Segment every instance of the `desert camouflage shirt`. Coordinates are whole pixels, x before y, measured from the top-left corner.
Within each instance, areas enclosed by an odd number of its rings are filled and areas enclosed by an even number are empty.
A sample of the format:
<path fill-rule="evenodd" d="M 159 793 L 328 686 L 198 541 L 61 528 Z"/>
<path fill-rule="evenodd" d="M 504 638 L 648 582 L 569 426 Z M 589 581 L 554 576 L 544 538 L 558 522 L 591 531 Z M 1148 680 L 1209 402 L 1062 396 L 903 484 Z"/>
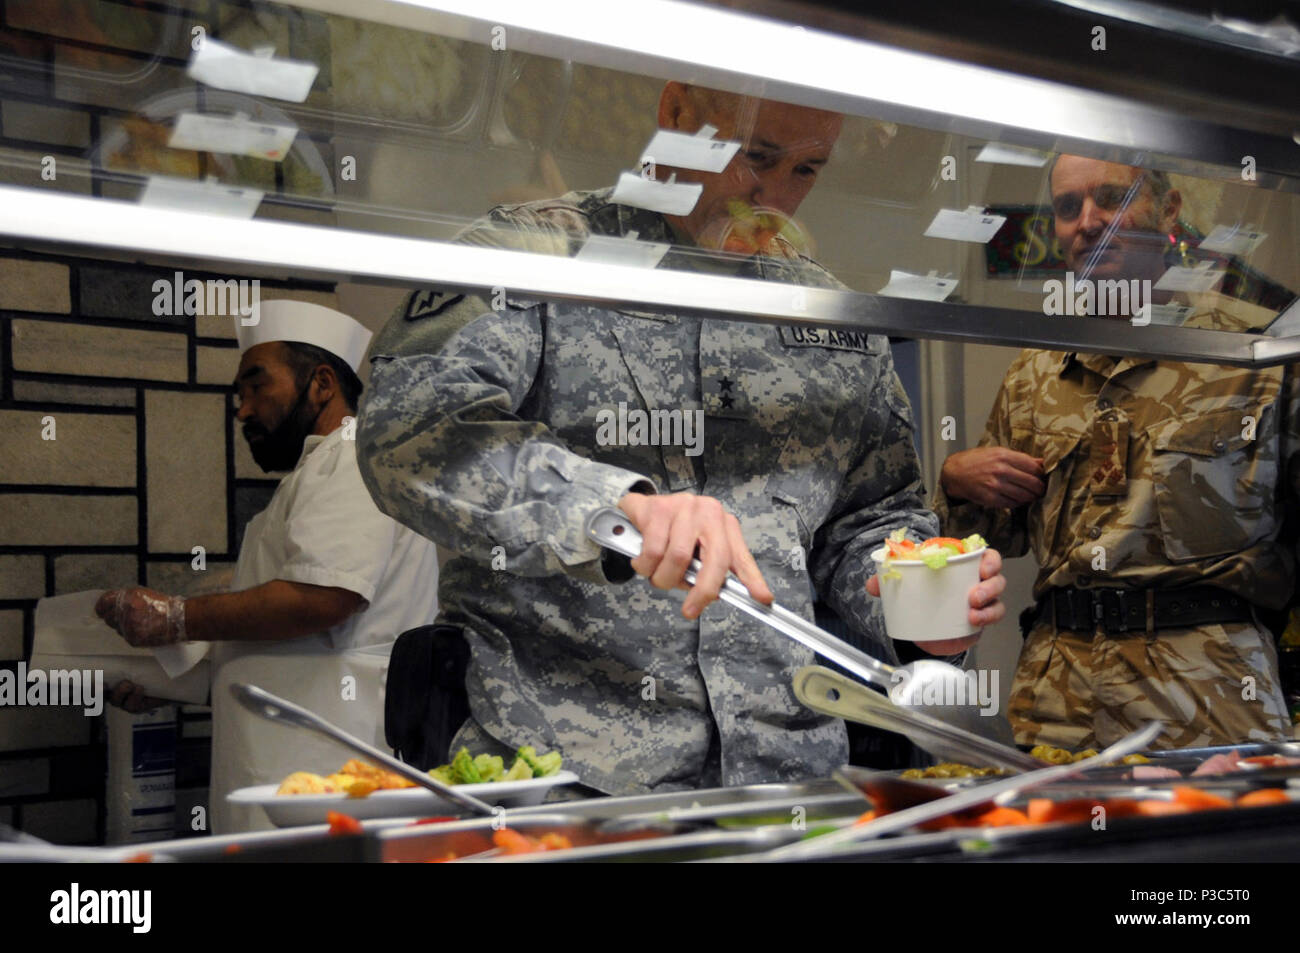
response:
<path fill-rule="evenodd" d="M 1032 550 L 1040 567 L 1033 592 L 1038 599 L 1053 587 L 1116 587 L 1141 588 L 1210 585 L 1234 592 L 1265 608 L 1281 608 L 1291 596 L 1295 563 L 1294 548 L 1279 538 L 1286 513 L 1300 488 L 1300 383 L 1295 365 L 1256 369 L 1025 349 L 1010 366 L 978 445 L 1007 447 L 1044 460 L 1046 491 L 1041 499 L 1014 510 L 986 510 L 971 502 L 948 500 L 939 486 L 934 501 L 948 535 L 982 534 L 1008 558 Z M 1249 305 L 1222 298 L 1204 326 L 1228 327 Z"/>
<path fill-rule="evenodd" d="M 372 375 L 360 415 L 358 446 L 363 476 L 381 509 L 458 554 L 441 572 L 442 619 L 464 627 L 473 655 L 467 682 L 473 717 L 505 744 L 557 748 L 586 784 L 611 794 L 788 780 L 827 774 L 847 757 L 844 725 L 803 708 L 791 693 L 791 677 L 813 654 L 721 602 L 690 622 L 680 614 L 681 594 L 657 591 L 583 535 L 586 518 L 629 492 L 691 492 L 716 497 L 734 514 L 777 600 L 811 620 L 814 590 L 849 624 L 862 647 L 891 662 L 896 657 L 874 601 L 864 590 L 872 551 L 896 527 L 923 538 L 937 531 L 935 516 L 924 508 L 910 410 L 884 337 L 857 332 L 707 320 L 674 314 L 526 300 L 504 291 L 495 312 L 484 299 L 429 290 L 412 294 L 371 346 Z M 675 241 L 660 215 L 610 203 L 607 191 L 496 209 L 460 241 L 572 256 L 591 234 Z M 784 258 L 754 257 L 730 264 L 737 276 L 829 287 L 840 285 L 814 262 L 793 253 Z M 703 414 L 699 453 L 680 443 L 651 443 L 636 422 L 647 410 Z M 723 269 L 718 259 L 674 247 L 658 267 Z"/>

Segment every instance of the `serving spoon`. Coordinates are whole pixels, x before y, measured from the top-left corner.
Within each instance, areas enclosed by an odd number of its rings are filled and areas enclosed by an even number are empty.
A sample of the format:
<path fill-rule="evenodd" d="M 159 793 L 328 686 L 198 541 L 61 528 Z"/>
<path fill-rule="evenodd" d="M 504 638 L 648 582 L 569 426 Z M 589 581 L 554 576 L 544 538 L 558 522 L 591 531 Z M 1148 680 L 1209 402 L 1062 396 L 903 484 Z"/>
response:
<path fill-rule="evenodd" d="M 479 799 L 438 781 L 424 772 L 394 757 L 330 723 L 313 712 L 253 685 L 247 684 L 231 684 L 231 693 L 248 710 L 262 717 L 319 733 L 363 755 L 366 759 L 399 775 L 476 814 L 492 816 L 495 812 L 493 807 Z"/>

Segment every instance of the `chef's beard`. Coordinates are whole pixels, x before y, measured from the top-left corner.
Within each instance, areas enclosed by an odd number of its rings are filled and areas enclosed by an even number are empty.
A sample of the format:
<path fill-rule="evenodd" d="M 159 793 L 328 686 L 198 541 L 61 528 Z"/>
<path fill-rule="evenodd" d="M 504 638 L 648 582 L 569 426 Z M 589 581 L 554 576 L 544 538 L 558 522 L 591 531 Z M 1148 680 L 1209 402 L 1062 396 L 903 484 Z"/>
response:
<path fill-rule="evenodd" d="M 321 411 L 312 414 L 305 404 L 310 387 L 310 383 L 300 391 L 292 407 L 281 423 L 269 432 L 259 425 L 250 422 L 243 427 L 245 439 L 252 433 L 260 433 L 264 435 L 260 441 L 249 441 L 249 448 L 255 462 L 266 472 L 285 471 L 292 470 L 300 458 L 306 437 L 311 434 Z"/>

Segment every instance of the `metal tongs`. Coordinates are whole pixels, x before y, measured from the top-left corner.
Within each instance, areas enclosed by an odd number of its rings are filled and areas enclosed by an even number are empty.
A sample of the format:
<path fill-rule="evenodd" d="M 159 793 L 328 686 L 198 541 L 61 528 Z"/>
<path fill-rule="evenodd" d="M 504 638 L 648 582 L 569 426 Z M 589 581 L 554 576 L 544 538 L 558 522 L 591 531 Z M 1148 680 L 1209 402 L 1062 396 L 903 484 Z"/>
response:
<path fill-rule="evenodd" d="M 1036 770 L 1042 763 L 1012 747 L 1009 724 L 998 718 L 981 716 L 974 705 L 927 705 L 923 699 L 937 696 L 926 688 L 937 689 L 938 698 L 958 697 L 946 691 L 959 679 L 964 697 L 966 675 L 959 668 L 936 660 L 924 660 L 897 667 L 881 662 L 777 604 L 767 606 L 753 598 L 740 580 L 729 574 L 720 592 L 721 599 L 867 681 L 888 691 L 904 680 L 910 690 L 906 697 L 891 705 L 888 699 L 879 700 L 897 713 L 899 726 L 891 729 L 904 734 L 921 747 L 943 757 L 972 757 L 1017 771 Z M 602 508 L 588 519 L 587 534 L 604 547 L 633 558 L 641 555 L 642 536 L 625 514 L 615 508 Z M 687 582 L 694 583 L 701 564 L 693 559 L 684 576 Z M 989 739 L 983 733 L 1001 735 L 1006 741 Z M 843 718 L 841 711 L 829 712 Z"/>
<path fill-rule="evenodd" d="M 436 780 L 426 773 L 394 757 L 330 723 L 313 712 L 253 685 L 243 684 L 231 684 L 231 693 L 245 708 L 261 717 L 317 732 L 359 753 L 372 762 L 397 774 L 476 814 L 491 815 L 495 813 L 493 808 L 481 800 Z"/>

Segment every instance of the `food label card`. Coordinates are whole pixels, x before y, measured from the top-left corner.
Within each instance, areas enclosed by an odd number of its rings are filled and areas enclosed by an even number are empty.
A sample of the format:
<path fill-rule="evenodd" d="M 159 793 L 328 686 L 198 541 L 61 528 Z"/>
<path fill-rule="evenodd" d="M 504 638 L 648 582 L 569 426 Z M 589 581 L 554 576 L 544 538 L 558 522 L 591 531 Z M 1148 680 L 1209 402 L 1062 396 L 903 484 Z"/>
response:
<path fill-rule="evenodd" d="M 637 240 L 637 232 L 632 231 L 625 237 L 590 235 L 575 257 L 579 260 L 592 261 L 610 264 L 655 268 L 666 253 L 670 246 L 666 243 L 645 242 Z"/>
<path fill-rule="evenodd" d="M 1203 261 L 1193 268 L 1178 266 L 1173 267 L 1164 273 L 1154 286 L 1154 290 L 1167 291 L 1179 291 L 1193 293 L 1203 293 L 1212 290 L 1225 275 L 1225 271 L 1221 269 L 1214 269 L 1211 261 Z"/>
<path fill-rule="evenodd" d="M 1198 247 L 1225 255 L 1245 257 L 1251 255 L 1262 241 L 1268 237 L 1267 233 L 1240 226 L 1216 225 Z"/>
<path fill-rule="evenodd" d="M 942 238 L 954 240 L 985 244 L 993 237 L 1006 221 L 1006 216 L 985 214 L 979 206 L 971 206 L 964 211 L 941 209 L 924 233 L 926 237 Z"/>
<path fill-rule="evenodd" d="M 283 161 L 299 131 L 296 126 L 251 122 L 245 116 L 223 117 L 189 112 L 179 114 L 168 144 L 170 148 L 249 156 L 274 161 Z"/>
<path fill-rule="evenodd" d="M 214 39 L 205 37 L 194 52 L 187 67 L 187 72 L 193 79 L 215 88 L 255 95 L 262 95 L 299 103 L 305 101 L 320 68 L 314 63 L 256 55 Z"/>
<path fill-rule="evenodd" d="M 740 148 L 740 142 L 720 140 L 661 129 L 654 136 L 642 154 L 642 165 L 651 160 L 657 165 L 691 169 L 714 173 L 722 172 Z"/>
<path fill-rule="evenodd" d="M 198 182 L 161 176 L 150 176 L 145 189 L 139 198 L 139 203 L 147 206 L 202 213 L 223 215 L 238 218 L 251 218 L 260 204 L 264 193 L 258 190 L 224 185 L 218 182 Z"/>
<path fill-rule="evenodd" d="M 882 295 L 923 300 L 942 301 L 948 297 L 958 284 L 958 279 L 918 275 L 899 270 L 891 270 L 889 283 L 877 292 Z"/>
<path fill-rule="evenodd" d="M 619 204 L 643 208 L 663 214 L 682 216 L 689 214 L 694 207 L 704 187 L 698 183 L 677 183 L 674 176 L 668 183 L 647 179 L 636 173 L 622 172 L 610 200 Z"/>

